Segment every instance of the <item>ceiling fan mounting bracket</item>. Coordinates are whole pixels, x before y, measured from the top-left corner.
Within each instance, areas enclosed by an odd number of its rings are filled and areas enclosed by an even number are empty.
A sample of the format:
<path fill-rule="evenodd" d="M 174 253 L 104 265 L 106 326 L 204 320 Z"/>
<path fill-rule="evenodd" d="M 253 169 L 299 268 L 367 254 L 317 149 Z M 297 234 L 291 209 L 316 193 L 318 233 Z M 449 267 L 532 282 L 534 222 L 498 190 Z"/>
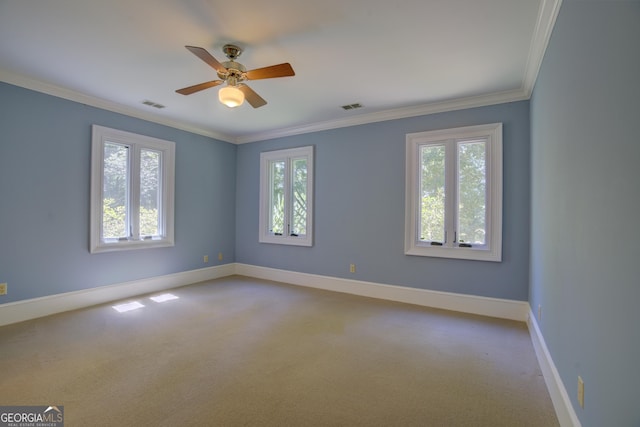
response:
<path fill-rule="evenodd" d="M 224 45 L 222 50 L 228 58 L 232 61 L 233 61 L 238 57 L 240 56 L 242 52 L 241 48 L 235 45 L 229 44 L 225 44 L 227 45 Z"/>

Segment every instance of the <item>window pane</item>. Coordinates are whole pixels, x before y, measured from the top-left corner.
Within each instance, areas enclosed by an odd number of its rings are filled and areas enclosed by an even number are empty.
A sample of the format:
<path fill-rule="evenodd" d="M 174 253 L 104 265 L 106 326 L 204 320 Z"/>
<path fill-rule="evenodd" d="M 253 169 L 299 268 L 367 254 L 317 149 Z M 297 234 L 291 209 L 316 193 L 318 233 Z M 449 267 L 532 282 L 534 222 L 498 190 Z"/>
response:
<path fill-rule="evenodd" d="M 103 192 L 102 221 L 102 238 L 114 238 L 127 237 L 129 234 L 127 225 L 128 203 L 128 175 L 129 151 L 128 147 L 124 145 L 106 142 L 104 146 Z"/>
<path fill-rule="evenodd" d="M 445 145 L 426 145 L 420 147 L 420 159 L 421 163 L 420 174 L 420 211 L 419 240 L 427 241 L 444 242 L 445 236 Z"/>
<path fill-rule="evenodd" d="M 269 216 L 269 231 L 274 234 L 284 234 L 284 221 L 285 217 L 284 212 L 284 190 L 285 168 L 285 161 L 272 161 L 270 164 L 270 201 L 269 205 L 270 209 Z"/>
<path fill-rule="evenodd" d="M 157 151 L 147 150 L 144 149 L 140 151 L 140 213 L 139 224 L 140 236 L 160 236 L 160 217 L 159 213 L 161 208 L 160 187 L 161 153 Z"/>
<path fill-rule="evenodd" d="M 486 145 L 484 141 L 458 143 L 458 227 L 457 225 L 459 243 L 485 244 L 486 222 Z"/>
<path fill-rule="evenodd" d="M 292 159 L 292 205 L 293 209 L 292 214 L 292 224 L 291 233 L 301 236 L 306 234 L 307 204 L 307 162 L 306 158 Z"/>

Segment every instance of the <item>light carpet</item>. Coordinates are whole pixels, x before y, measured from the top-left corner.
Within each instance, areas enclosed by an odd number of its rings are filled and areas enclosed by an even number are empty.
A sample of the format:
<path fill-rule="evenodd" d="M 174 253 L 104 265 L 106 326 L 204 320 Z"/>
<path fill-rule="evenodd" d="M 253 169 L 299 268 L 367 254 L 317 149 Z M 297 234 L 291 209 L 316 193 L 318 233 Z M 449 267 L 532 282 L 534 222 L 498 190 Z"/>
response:
<path fill-rule="evenodd" d="M 235 276 L 171 290 L 179 299 L 157 304 L 144 296 L 135 299 L 146 307 L 120 314 L 108 304 L 0 327 L 1 374 L 0 379 L 0 405 L 64 405 L 66 426 L 507 426 L 557 427 L 558 422 L 524 323 L 445 311 Z"/>

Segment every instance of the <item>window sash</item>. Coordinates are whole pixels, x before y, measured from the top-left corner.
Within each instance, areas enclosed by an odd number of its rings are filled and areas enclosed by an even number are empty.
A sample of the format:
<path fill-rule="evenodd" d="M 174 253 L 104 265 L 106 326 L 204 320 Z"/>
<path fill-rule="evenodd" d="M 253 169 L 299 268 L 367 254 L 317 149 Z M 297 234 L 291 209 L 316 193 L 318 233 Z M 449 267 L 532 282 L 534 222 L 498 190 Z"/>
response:
<path fill-rule="evenodd" d="M 149 149 L 140 149 L 139 176 L 139 198 L 136 204 L 138 208 L 138 219 L 135 223 L 138 229 L 137 234 L 140 239 L 158 239 L 165 235 L 163 216 L 163 191 L 162 178 L 164 167 L 164 157 L 162 151 Z"/>
<path fill-rule="evenodd" d="M 269 232 L 274 235 L 285 235 L 285 223 L 287 222 L 285 213 L 287 210 L 287 199 L 285 190 L 287 181 L 286 166 L 286 159 L 277 159 L 269 162 Z"/>
<path fill-rule="evenodd" d="M 291 185 L 290 199 L 290 217 L 289 221 L 290 227 L 289 232 L 289 236 L 294 237 L 305 237 L 307 234 L 307 197 L 308 167 L 308 161 L 306 157 L 300 157 L 296 158 L 292 158 L 290 164 L 290 179 Z"/>
<path fill-rule="evenodd" d="M 446 154 L 446 145 L 440 143 L 420 145 L 418 149 L 420 161 L 419 175 L 418 179 L 420 183 L 418 190 L 418 195 L 420 202 L 417 207 L 419 211 L 419 228 L 417 236 L 419 241 L 437 244 L 444 244 L 446 239 L 446 220 L 446 195 L 448 187 L 446 176 L 447 169 Z M 428 168 L 427 162 L 431 164 L 432 168 Z"/>
<path fill-rule="evenodd" d="M 487 241 L 487 211 L 491 204 L 488 199 L 487 184 L 487 142 L 485 137 L 480 139 L 462 140 L 456 141 L 455 153 L 456 157 L 456 182 L 455 225 L 454 229 L 456 234 L 454 240 L 456 244 L 470 245 L 475 248 L 486 247 Z M 465 208 L 479 204 L 477 198 L 481 201 L 482 208 L 474 210 Z M 464 147 L 471 147 L 468 158 L 466 158 Z M 480 168 L 482 173 L 474 176 L 474 172 L 479 172 Z M 465 159 L 473 165 L 466 165 Z M 464 203 L 468 198 L 470 203 Z M 470 174 L 463 173 L 468 170 Z M 481 241 L 477 241 L 480 235 Z M 474 198 L 476 203 L 472 203 Z"/>
<path fill-rule="evenodd" d="M 129 225 L 130 209 L 130 149 L 129 145 L 106 141 L 103 145 L 103 154 L 104 158 L 102 170 L 102 179 L 103 183 L 101 196 L 102 204 L 100 236 L 102 240 L 108 240 L 115 241 L 128 238 L 130 229 Z M 109 192 L 108 189 L 119 190 Z"/>

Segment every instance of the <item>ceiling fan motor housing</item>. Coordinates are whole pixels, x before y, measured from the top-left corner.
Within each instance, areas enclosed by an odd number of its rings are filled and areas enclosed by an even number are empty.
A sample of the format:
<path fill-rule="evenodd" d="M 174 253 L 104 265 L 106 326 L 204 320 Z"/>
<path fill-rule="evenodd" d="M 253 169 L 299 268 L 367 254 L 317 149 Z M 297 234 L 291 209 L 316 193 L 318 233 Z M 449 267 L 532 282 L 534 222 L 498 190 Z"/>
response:
<path fill-rule="evenodd" d="M 239 82 L 246 80 L 246 67 L 234 60 L 241 55 L 242 49 L 236 45 L 226 44 L 222 49 L 229 60 L 221 64 L 226 70 L 226 72 L 217 72 L 219 78 L 223 80 L 227 80 L 228 84 L 235 86 Z"/>
<path fill-rule="evenodd" d="M 245 71 L 246 73 L 246 66 L 232 60 L 228 61 L 222 63 L 222 66 L 226 68 L 226 72 L 222 72 L 218 71 L 217 74 L 219 78 L 223 80 L 227 80 L 232 77 L 235 77 L 236 80 L 241 81 L 246 79 Z"/>

